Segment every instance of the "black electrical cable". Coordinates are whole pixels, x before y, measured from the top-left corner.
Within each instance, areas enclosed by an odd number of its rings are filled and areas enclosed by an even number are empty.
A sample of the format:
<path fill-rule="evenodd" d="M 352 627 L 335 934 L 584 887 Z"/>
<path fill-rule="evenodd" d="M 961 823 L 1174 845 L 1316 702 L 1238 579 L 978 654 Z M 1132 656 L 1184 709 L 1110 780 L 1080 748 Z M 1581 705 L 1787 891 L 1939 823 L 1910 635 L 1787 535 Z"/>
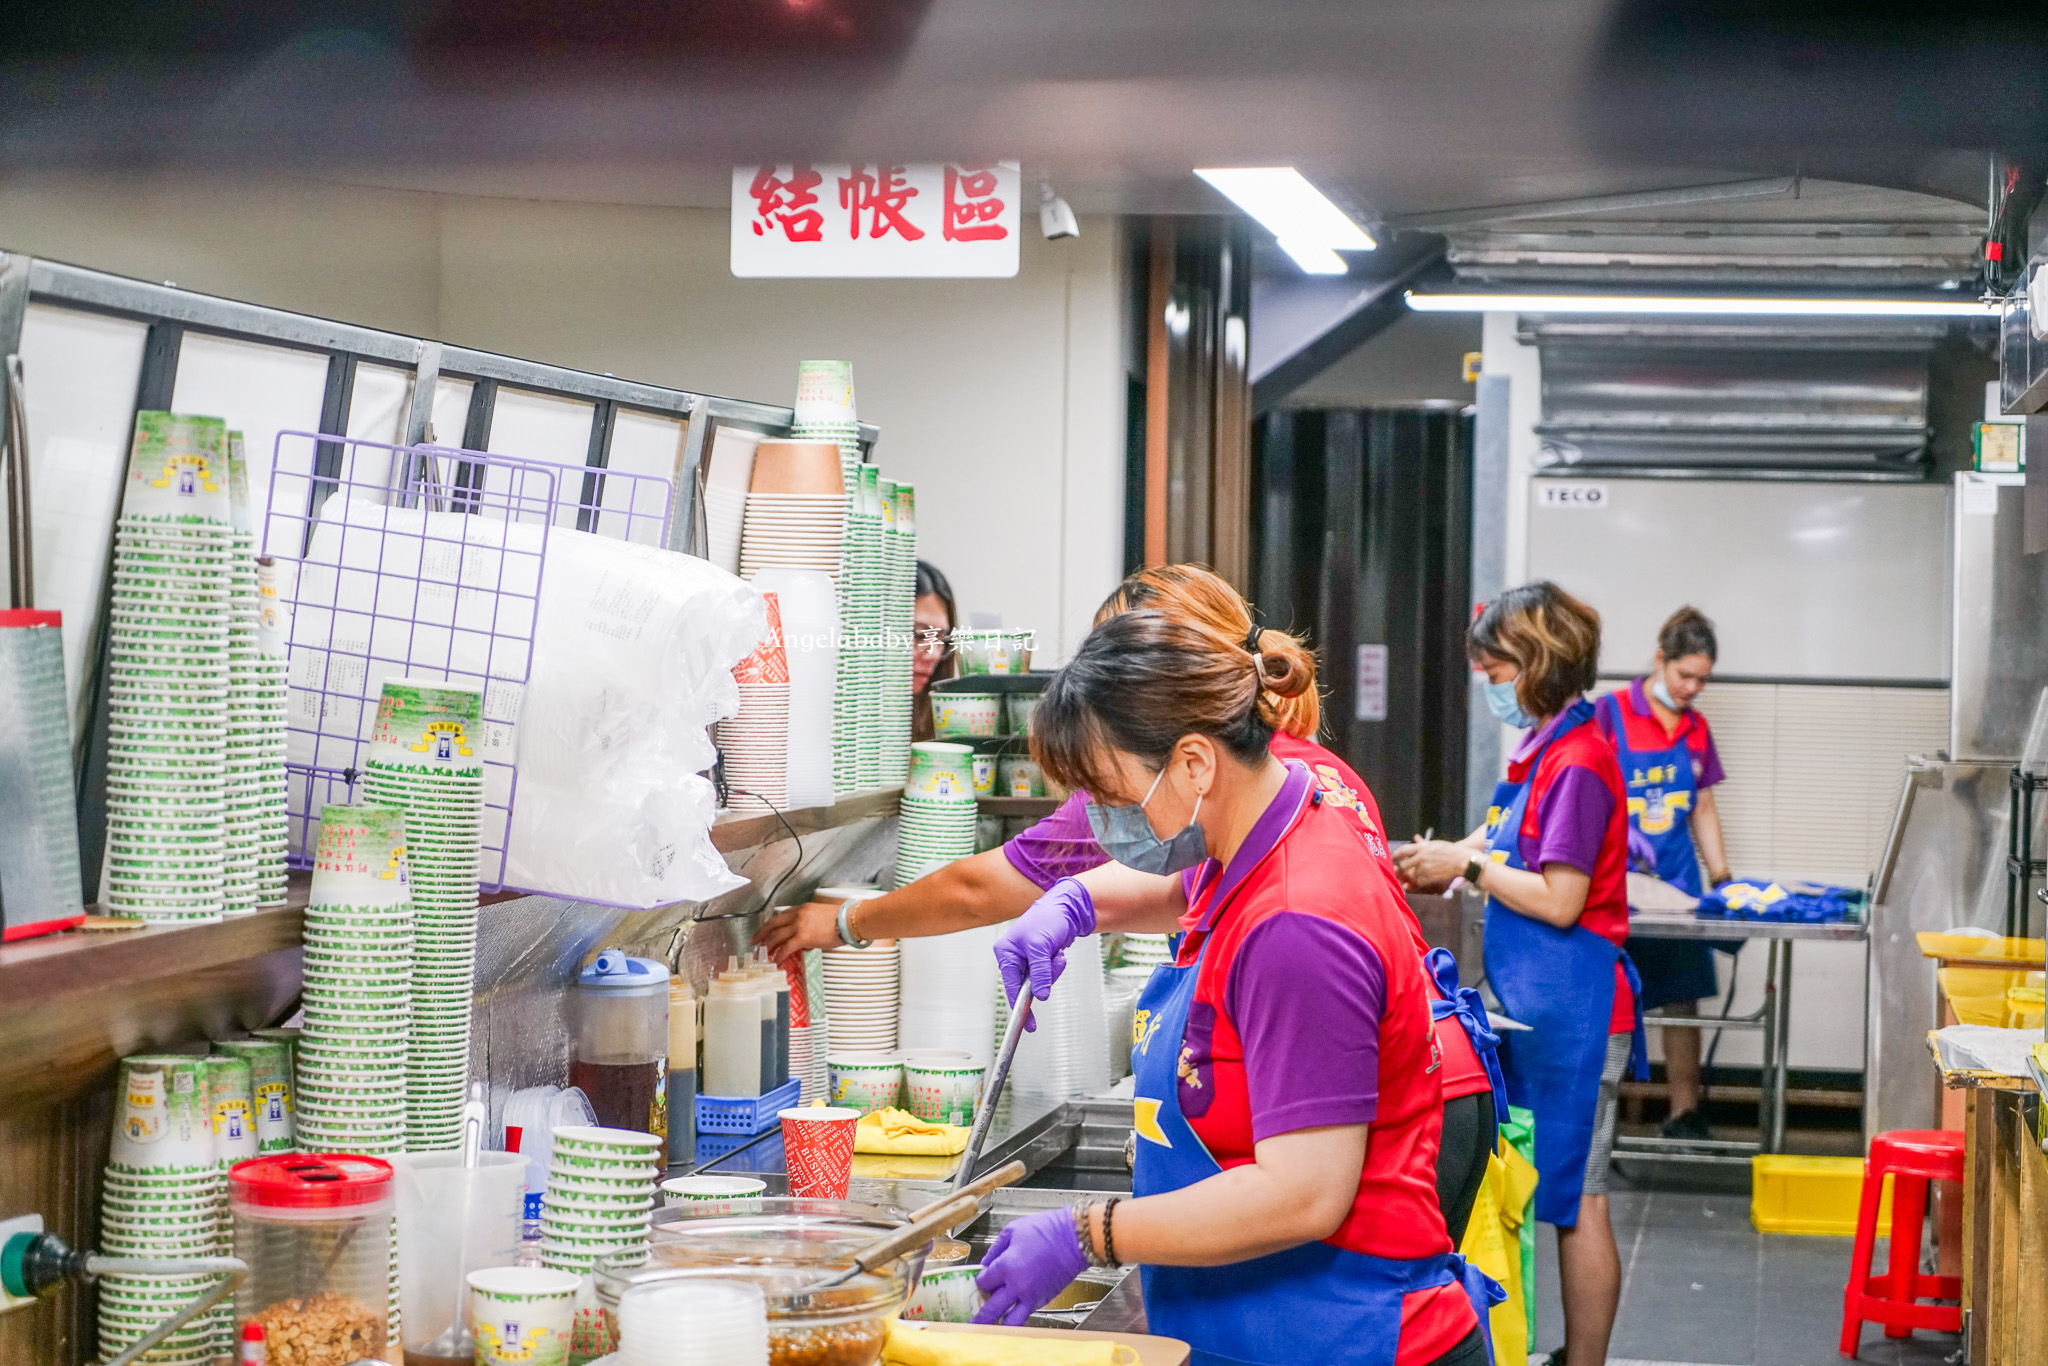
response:
<path fill-rule="evenodd" d="M 746 910 L 738 910 L 717 915 L 700 915 L 694 918 L 695 922 L 701 923 L 745 916 L 772 905 L 775 896 L 782 886 L 804 861 L 804 852 L 800 836 L 789 823 L 783 811 L 760 794 L 744 789 L 729 786 L 722 781 L 722 761 L 719 767 L 720 777 L 721 805 L 730 806 L 730 796 L 745 796 L 761 801 L 775 816 L 796 846 L 796 859 L 778 877 L 765 894 L 761 906 Z"/>

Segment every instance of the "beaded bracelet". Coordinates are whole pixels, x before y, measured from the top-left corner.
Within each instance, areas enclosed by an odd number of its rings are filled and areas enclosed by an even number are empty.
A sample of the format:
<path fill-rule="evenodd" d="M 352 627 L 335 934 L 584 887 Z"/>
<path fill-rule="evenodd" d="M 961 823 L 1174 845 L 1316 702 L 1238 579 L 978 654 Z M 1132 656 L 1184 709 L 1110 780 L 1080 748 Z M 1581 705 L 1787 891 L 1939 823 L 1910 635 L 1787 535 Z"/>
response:
<path fill-rule="evenodd" d="M 1113 1221 L 1114 1210 L 1121 1201 L 1121 1197 L 1112 1197 L 1106 1204 L 1104 1210 L 1104 1250 L 1107 1263 L 1113 1267 L 1122 1265 L 1114 1249 Z"/>

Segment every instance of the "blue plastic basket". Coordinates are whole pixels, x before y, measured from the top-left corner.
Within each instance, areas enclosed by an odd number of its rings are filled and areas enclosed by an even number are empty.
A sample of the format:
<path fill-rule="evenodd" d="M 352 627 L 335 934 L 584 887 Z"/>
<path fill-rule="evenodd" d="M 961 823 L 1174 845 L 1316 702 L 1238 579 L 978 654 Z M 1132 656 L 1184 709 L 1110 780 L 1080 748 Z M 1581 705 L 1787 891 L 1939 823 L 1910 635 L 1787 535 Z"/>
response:
<path fill-rule="evenodd" d="M 754 1135 L 775 1126 L 779 1110 L 795 1107 L 801 1099 L 801 1079 L 793 1078 L 773 1091 L 759 1097 L 723 1097 L 701 1094 L 695 1098 L 696 1129 L 699 1135 L 722 1134 Z"/>
<path fill-rule="evenodd" d="M 774 1161 L 779 1162 L 779 1136 L 762 1139 L 758 1134 L 719 1134 L 700 1137 L 698 1144 L 697 1167 L 699 1171 L 736 1151 L 745 1145 L 761 1139 L 763 1153 L 772 1155 Z M 715 1174 L 737 1174 L 722 1172 Z"/>

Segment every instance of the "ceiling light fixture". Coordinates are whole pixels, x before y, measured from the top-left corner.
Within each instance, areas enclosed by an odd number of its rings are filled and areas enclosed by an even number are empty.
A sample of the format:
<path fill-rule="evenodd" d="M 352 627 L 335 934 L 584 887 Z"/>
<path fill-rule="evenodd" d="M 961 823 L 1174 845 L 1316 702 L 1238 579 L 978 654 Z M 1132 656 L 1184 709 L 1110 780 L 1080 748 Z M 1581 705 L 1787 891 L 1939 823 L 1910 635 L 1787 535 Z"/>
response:
<path fill-rule="evenodd" d="M 1564 294 L 1406 293 L 1407 306 L 1418 312 L 1470 312 L 1509 311 L 1551 313 L 1701 315 L 1997 318 L 2001 311 L 1999 305 L 1975 300 L 1601 295 Z"/>
<path fill-rule="evenodd" d="M 1343 274 L 1349 269 L 1337 251 L 1369 251 L 1378 245 L 1370 235 L 1293 167 L 1197 168 L 1195 173 L 1273 233 L 1282 249 L 1308 274 Z"/>

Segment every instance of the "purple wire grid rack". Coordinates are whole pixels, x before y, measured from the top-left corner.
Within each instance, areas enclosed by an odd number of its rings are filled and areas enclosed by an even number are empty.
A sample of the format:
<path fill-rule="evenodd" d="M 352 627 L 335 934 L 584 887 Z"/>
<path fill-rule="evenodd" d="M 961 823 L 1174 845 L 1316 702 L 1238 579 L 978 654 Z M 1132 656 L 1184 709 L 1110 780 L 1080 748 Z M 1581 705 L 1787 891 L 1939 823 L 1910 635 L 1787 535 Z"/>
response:
<path fill-rule="evenodd" d="M 406 446 L 304 431 L 281 431 L 277 437 L 260 552 L 280 562 L 280 597 L 290 613 L 287 757 L 290 866 L 307 869 L 323 806 L 352 799 L 350 773 L 358 776 L 386 678 L 432 678 L 481 686 L 485 796 L 480 887 L 485 893 L 503 890 L 516 789 L 516 724 L 532 665 L 533 641 L 551 529 L 562 527 L 658 546 L 667 544 L 674 489 L 668 478 L 538 462 L 448 446 Z"/>

